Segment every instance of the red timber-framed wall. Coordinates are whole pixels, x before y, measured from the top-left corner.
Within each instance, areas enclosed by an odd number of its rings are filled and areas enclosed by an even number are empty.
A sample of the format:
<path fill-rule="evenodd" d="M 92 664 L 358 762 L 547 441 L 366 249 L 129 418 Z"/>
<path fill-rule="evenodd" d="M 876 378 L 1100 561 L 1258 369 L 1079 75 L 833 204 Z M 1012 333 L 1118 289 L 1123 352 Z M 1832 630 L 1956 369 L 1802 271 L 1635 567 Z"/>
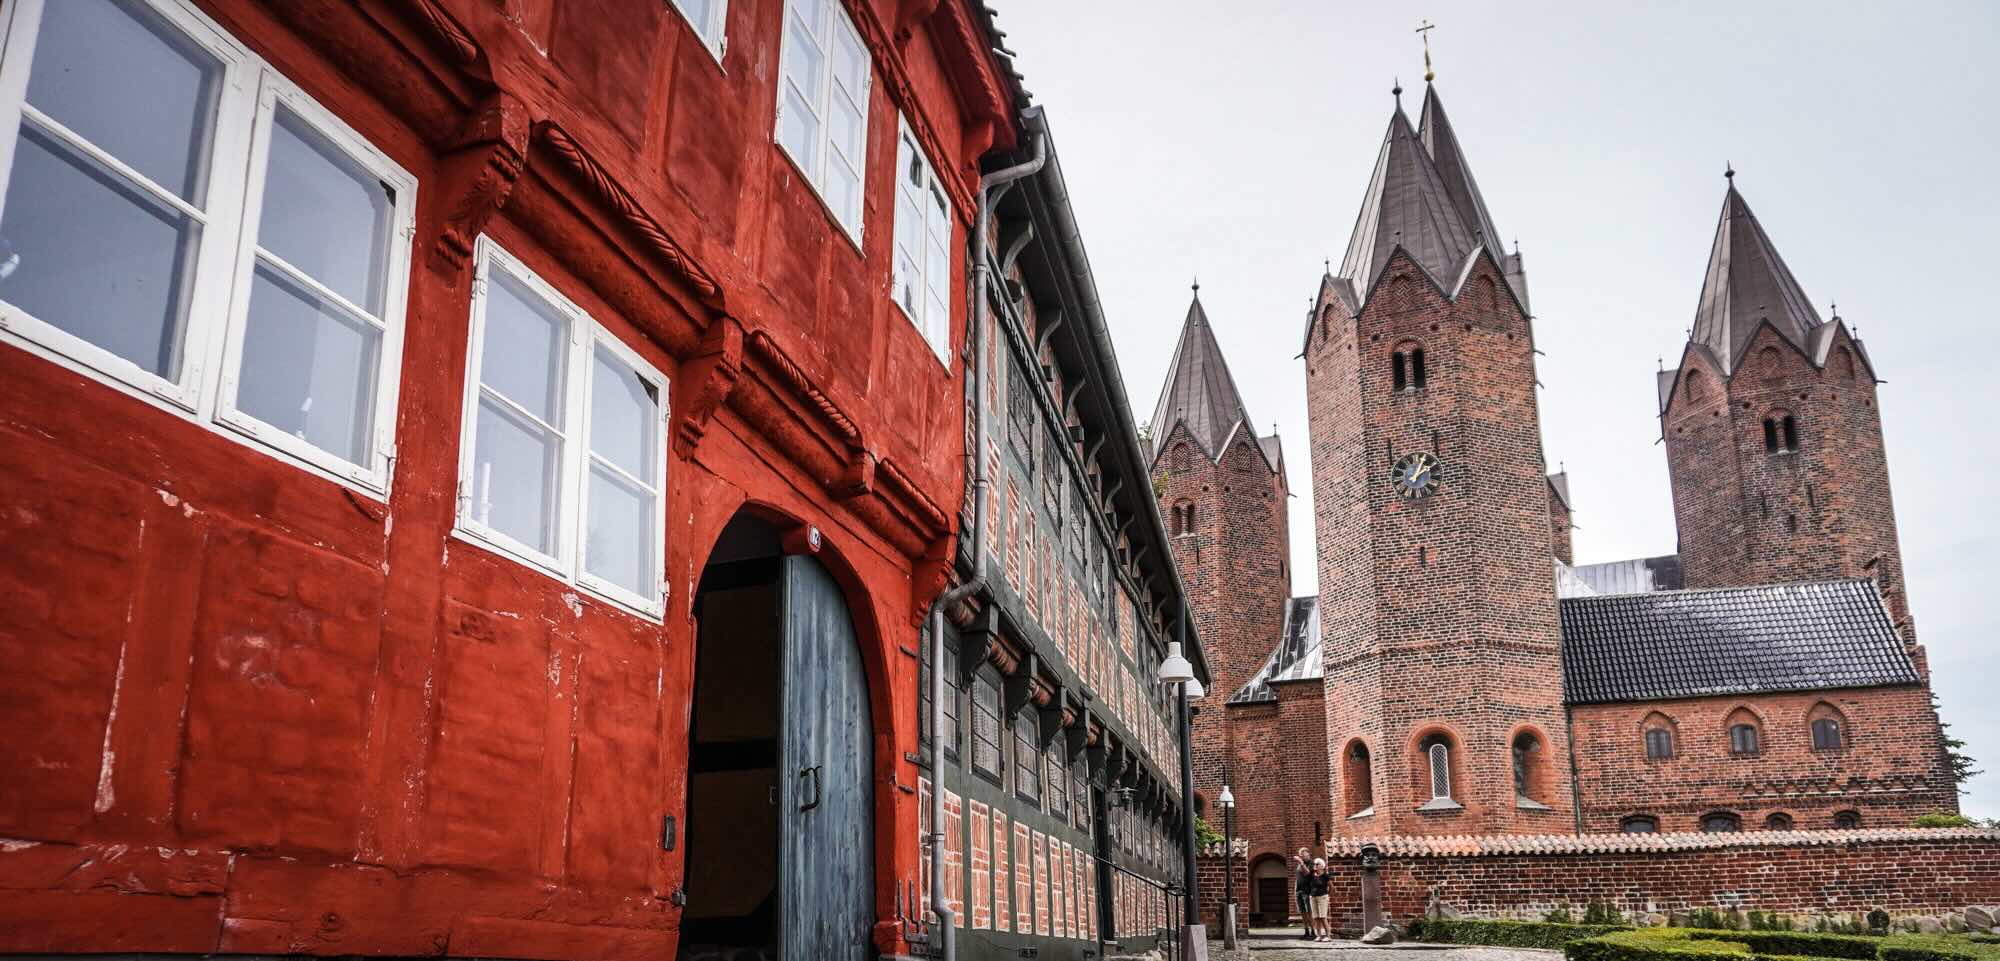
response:
<path fill-rule="evenodd" d="M 773 138 L 785 0 L 730 0 L 719 59 L 667 0 L 301 0 L 280 4 L 197 0 L 194 8 L 415 178 L 415 211 L 394 423 L 394 462 L 386 497 L 339 483 L 9 340 L 0 346 L 0 721 L 0 768 L 0 951 L 305 953 L 578 957 L 674 953 L 684 846 L 661 850 L 662 816 L 683 815 L 695 630 L 689 605 L 712 543 L 739 508 L 824 536 L 820 556 L 845 590 L 867 666 L 875 722 L 876 947 L 901 952 L 893 891 L 918 877 L 915 690 L 919 617 L 946 579 L 963 481 L 965 250 L 980 157 L 1012 143 L 1014 116 L 966 0 L 845 0 L 870 57 L 861 241 L 851 239 Z M 667 378 L 664 616 L 647 618 L 453 535 L 476 238 L 495 241 Z M 898 116 L 917 131 L 952 205 L 949 366 L 890 299 Z"/>

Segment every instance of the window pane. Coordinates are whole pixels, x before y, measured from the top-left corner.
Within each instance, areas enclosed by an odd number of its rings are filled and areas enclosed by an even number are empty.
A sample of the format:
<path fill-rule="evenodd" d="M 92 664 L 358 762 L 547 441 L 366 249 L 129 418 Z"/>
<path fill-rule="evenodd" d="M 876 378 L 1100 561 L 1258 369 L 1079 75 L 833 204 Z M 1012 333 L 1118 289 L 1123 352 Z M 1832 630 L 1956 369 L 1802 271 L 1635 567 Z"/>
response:
<path fill-rule="evenodd" d="M 833 77 L 850 93 L 858 99 L 868 77 L 869 61 L 865 50 L 851 26 L 843 19 L 834 32 L 833 49 Z"/>
<path fill-rule="evenodd" d="M 825 78 L 825 55 L 818 42 L 795 20 L 788 23 L 782 54 L 784 75 L 797 89 L 815 114 L 822 109 Z"/>
<path fill-rule="evenodd" d="M 45 5 L 27 91 L 28 102 L 148 178 L 194 204 L 201 205 L 214 103 L 222 68 L 215 59 L 137 3 L 102 0 L 55 0 Z"/>
<path fill-rule="evenodd" d="M 255 269 L 242 352 L 237 409 L 356 464 L 367 464 L 373 427 L 373 409 L 381 330 L 329 305 L 261 263 Z"/>
<path fill-rule="evenodd" d="M 557 468 L 560 458 L 560 441 L 543 428 L 525 421 L 493 400 L 482 396 L 477 415 L 471 509 L 474 520 L 543 553 L 555 554 L 555 511 L 558 495 Z"/>
<path fill-rule="evenodd" d="M 828 158 L 823 186 L 826 202 L 839 220 L 850 229 L 858 228 L 860 221 L 860 187 L 858 175 L 842 161 L 836 158 Z"/>
<path fill-rule="evenodd" d="M 0 261 L 19 258 L 0 284 L 0 298 L 39 319 L 169 380 L 179 380 L 183 330 L 199 234 L 199 226 L 24 122 L 0 226 Z"/>
<path fill-rule="evenodd" d="M 661 536 L 654 522 L 654 494 L 637 488 L 593 463 L 591 468 L 585 541 L 585 570 L 642 596 L 654 597 L 657 578 L 653 569 L 655 538 Z"/>
<path fill-rule="evenodd" d="M 861 112 L 856 104 L 844 96 L 837 94 L 831 98 L 829 113 L 831 124 L 830 136 L 834 147 L 851 167 L 859 167 L 859 159 L 863 156 L 864 123 Z"/>
<path fill-rule="evenodd" d="M 714 7 L 720 0 L 674 0 L 689 21 L 695 28 L 697 33 L 706 40 L 710 40 L 710 25 L 713 21 Z"/>
<path fill-rule="evenodd" d="M 787 5 L 795 15 L 803 21 L 806 28 L 815 36 L 824 35 L 828 4 L 834 0 L 790 0 Z M 792 24 L 793 28 L 797 30 L 797 24 Z"/>
<path fill-rule="evenodd" d="M 809 177 L 816 177 L 818 173 L 817 153 L 815 147 L 819 133 L 819 122 L 800 97 L 799 93 L 787 83 L 784 93 L 784 102 L 780 141 Z"/>
<path fill-rule="evenodd" d="M 282 106 L 273 121 L 267 176 L 257 242 L 335 292 L 379 316 L 382 311 L 388 246 L 395 192 L 355 163 Z"/>
<path fill-rule="evenodd" d="M 563 410 L 564 372 L 567 350 L 567 335 L 570 321 L 510 273 L 497 267 L 491 271 L 485 306 L 480 382 L 555 427 L 564 428 Z"/>
<path fill-rule="evenodd" d="M 590 450 L 649 485 L 656 484 L 658 401 L 653 387 L 607 349 L 599 345 L 594 354 L 591 385 L 590 430 Z"/>

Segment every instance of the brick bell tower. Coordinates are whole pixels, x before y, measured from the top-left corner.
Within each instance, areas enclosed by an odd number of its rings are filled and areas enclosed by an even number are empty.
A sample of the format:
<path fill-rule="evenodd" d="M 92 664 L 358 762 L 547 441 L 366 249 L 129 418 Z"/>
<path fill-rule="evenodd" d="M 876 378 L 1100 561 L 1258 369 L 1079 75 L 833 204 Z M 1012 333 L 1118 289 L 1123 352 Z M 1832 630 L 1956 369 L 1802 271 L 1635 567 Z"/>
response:
<path fill-rule="evenodd" d="M 1200 702 L 1193 723 L 1195 789 L 1204 800 L 1215 798 L 1234 752 L 1222 704 L 1256 673 L 1282 632 L 1290 590 L 1287 483 L 1278 435 L 1258 437 L 1199 299 L 1197 284 L 1153 418 L 1153 470 L 1161 512 L 1167 523 L 1176 564 L 1182 576 L 1213 679 L 1206 698 Z"/>
<path fill-rule="evenodd" d="M 1427 88 L 1418 124 L 1413 128 L 1400 103 L 1401 88 L 1341 269 L 1323 276 L 1305 337 L 1333 824 L 1341 835 L 1563 833 L 1574 829 L 1547 481 L 1538 419 L 1533 339 L 1521 260 L 1494 247 L 1496 232 L 1435 90 Z"/>
<path fill-rule="evenodd" d="M 1861 344 L 1838 316 L 1822 321 L 1727 172 L 1728 184 L 1690 337 L 1677 368 L 1659 373 L 1659 397 L 1682 559 L 1688 588 L 1841 578 L 1875 579 L 1907 643 L 1915 644 L 1902 569 L 1872 364 Z"/>

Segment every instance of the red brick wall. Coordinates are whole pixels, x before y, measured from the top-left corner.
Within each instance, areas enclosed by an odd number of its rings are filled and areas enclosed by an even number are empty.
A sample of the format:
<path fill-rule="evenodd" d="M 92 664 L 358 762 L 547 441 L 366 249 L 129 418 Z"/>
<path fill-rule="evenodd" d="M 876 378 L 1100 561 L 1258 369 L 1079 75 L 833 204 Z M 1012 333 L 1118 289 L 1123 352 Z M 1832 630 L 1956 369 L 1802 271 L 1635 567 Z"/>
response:
<path fill-rule="evenodd" d="M 1329 324 L 1316 326 L 1306 351 L 1322 620 L 1325 635 L 1329 770 L 1352 741 L 1365 742 L 1372 755 L 1374 816 L 1340 823 L 1336 830 L 1375 834 L 1547 832 L 1571 827 L 1567 740 L 1561 701 L 1558 627 L 1553 583 L 1550 496 L 1540 441 L 1531 328 L 1490 261 L 1480 260 L 1454 302 L 1440 293 L 1406 255 L 1396 255 L 1358 320 L 1334 304 Z M 1416 811 L 1428 797 L 1419 742 L 1434 731 L 1452 739 L 1453 794 L 1463 809 L 1445 814 Z M 1394 459 L 1415 451 L 1432 451 L 1442 463 L 1440 491 L 1421 501 L 1402 500 L 1390 487 Z M 1516 806 L 1510 743 L 1523 730 L 1541 738 L 1540 812 Z M 1420 346 L 1426 352 L 1427 388 L 1409 393 L 1392 391 L 1391 352 Z"/>
<path fill-rule="evenodd" d="M 1880 908 L 1896 916 L 1935 914 L 2000 900 L 2000 832 L 1961 830 L 1904 832 L 1828 832 L 1811 842 L 1756 835 L 1652 837 L 1615 851 L 1617 839 L 1589 839 L 1600 848 L 1568 854 L 1398 854 L 1390 841 L 1381 872 L 1386 914 L 1401 923 L 1421 915 L 1436 885 L 1445 904 L 1464 915 L 1478 917 L 1536 917 L 1559 902 L 1577 906 L 1594 900 L 1612 903 L 1627 914 L 1684 912 L 1702 907 L 1751 909 L 1788 914 L 1850 914 Z M 1360 925 L 1360 877 L 1355 840 L 1337 845 L 1331 915 L 1337 928 L 1355 934 Z M 1462 853 L 1485 842 L 1532 841 L 1575 846 L 1577 838 L 1440 838 Z"/>
<path fill-rule="evenodd" d="M 1731 378 L 1725 380 L 1703 356 L 1690 351 L 1663 420 L 1683 563 L 1689 588 L 1849 577 L 1874 577 L 1879 583 L 1893 617 L 1913 641 L 1875 386 L 1844 327 L 1834 333 L 1825 370 L 1819 369 L 1791 343 L 1766 326 L 1753 337 Z M 1800 442 L 1797 453 L 1767 453 L 1763 421 L 1786 413 L 1794 417 Z"/>
<path fill-rule="evenodd" d="M 1553 556 L 1566 564 L 1574 564 L 1572 541 L 1573 520 L 1571 510 L 1551 491 L 1550 502 L 1550 519 Z"/>
<path fill-rule="evenodd" d="M 1622 819 L 1631 815 L 1654 815 L 1665 832 L 1698 830 L 1701 816 L 1715 810 L 1737 813 L 1746 829 L 1761 828 L 1773 812 L 1790 816 L 1796 829 L 1830 829 L 1836 811 L 1858 811 L 1862 827 L 1908 827 L 1915 817 L 1931 811 L 1957 811 L 1957 795 L 1943 759 L 1937 719 L 1924 687 L 1907 686 L 1574 707 L 1574 734 L 1586 832 L 1618 831 Z M 1845 732 L 1841 750 L 1813 751 L 1807 717 L 1821 704 L 1836 710 Z M 1758 721 L 1760 752 L 1752 757 L 1731 755 L 1728 731 L 1731 716 L 1745 710 Z M 1662 724 L 1674 733 L 1675 757 L 1649 761 L 1641 731 L 1650 724 Z"/>
<path fill-rule="evenodd" d="M 1192 723 L 1195 791 L 1212 803 L 1227 772 L 1243 771 L 1233 744 L 1236 736 L 1221 705 L 1259 669 L 1279 639 L 1290 595 L 1287 493 L 1283 472 L 1273 471 L 1251 436 L 1240 430 L 1219 461 L 1212 462 L 1183 426 L 1176 424 L 1168 435 L 1154 473 L 1166 479 L 1159 498 L 1162 514 L 1172 520 L 1175 505 L 1190 504 L 1195 508 L 1195 527 L 1185 534 L 1170 529 L 1175 559 L 1194 612 L 1194 622 L 1211 674 L 1208 693 Z M 1219 824 L 1219 812 L 1209 809 L 1208 819 Z"/>

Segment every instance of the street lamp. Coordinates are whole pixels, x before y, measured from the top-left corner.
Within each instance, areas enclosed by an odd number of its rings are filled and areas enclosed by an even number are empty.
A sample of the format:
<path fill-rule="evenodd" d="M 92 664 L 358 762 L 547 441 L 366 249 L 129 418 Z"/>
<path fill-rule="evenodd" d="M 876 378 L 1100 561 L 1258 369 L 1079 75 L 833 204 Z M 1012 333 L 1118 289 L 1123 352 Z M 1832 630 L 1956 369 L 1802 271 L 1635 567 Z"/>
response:
<path fill-rule="evenodd" d="M 1196 887 L 1196 841 L 1194 820 L 1189 698 L 1203 696 L 1205 692 L 1196 678 L 1191 663 L 1182 653 L 1188 630 L 1187 612 L 1183 610 L 1177 621 L 1177 637 L 1169 643 L 1167 656 L 1159 666 L 1156 676 L 1160 683 L 1172 686 L 1176 690 L 1178 735 L 1180 743 L 1181 810 L 1183 814 L 1184 882 L 1184 959 L 1206 958 L 1206 929 L 1201 923 Z"/>
<path fill-rule="evenodd" d="M 1225 913 L 1222 927 L 1225 949 L 1233 951 L 1237 949 L 1236 922 L 1236 909 L 1233 890 L 1233 812 L 1235 800 L 1229 786 L 1224 783 L 1218 798 L 1225 822 L 1225 859 L 1224 868 L 1225 890 Z"/>

